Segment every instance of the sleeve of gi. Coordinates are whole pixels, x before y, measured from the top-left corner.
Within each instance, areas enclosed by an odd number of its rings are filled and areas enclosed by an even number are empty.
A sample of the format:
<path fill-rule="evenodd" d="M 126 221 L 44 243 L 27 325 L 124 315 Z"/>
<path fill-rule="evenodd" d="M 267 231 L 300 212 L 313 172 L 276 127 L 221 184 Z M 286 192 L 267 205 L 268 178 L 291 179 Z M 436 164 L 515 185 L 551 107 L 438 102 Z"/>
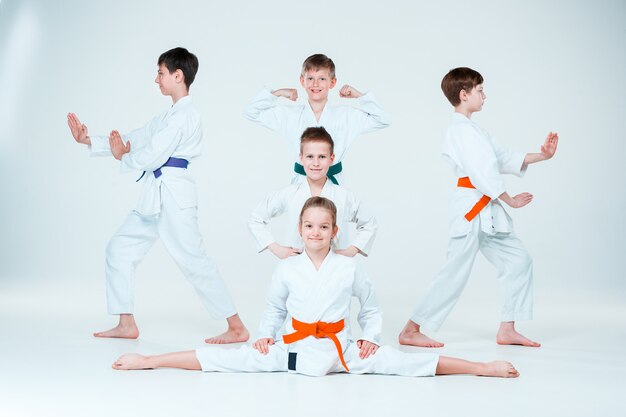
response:
<path fill-rule="evenodd" d="M 361 306 L 357 319 L 362 330 L 362 335 L 361 339 L 380 345 L 380 336 L 382 328 L 382 315 L 375 297 L 373 286 L 365 270 L 361 265 L 357 264 L 355 271 L 355 279 L 353 285 L 353 295 L 358 298 Z"/>
<path fill-rule="evenodd" d="M 269 224 L 272 218 L 279 216 L 284 213 L 287 207 L 287 199 L 285 190 L 280 190 L 269 195 L 260 203 L 256 207 L 251 214 L 248 220 L 248 228 L 252 235 L 257 249 L 259 253 L 265 250 L 267 246 L 276 241 L 269 228 Z"/>
<path fill-rule="evenodd" d="M 278 98 L 272 94 L 270 89 L 264 86 L 248 105 L 244 111 L 243 116 L 249 120 L 274 131 L 281 131 L 284 120 L 282 106 L 277 106 L 275 105 Z"/>
<path fill-rule="evenodd" d="M 356 224 L 356 228 L 357 232 L 352 245 L 359 249 L 364 256 L 368 256 L 371 251 L 378 227 L 377 222 L 371 211 L 360 202 L 355 196 L 350 193 L 347 197 L 346 206 L 348 216 L 348 221 Z"/>
<path fill-rule="evenodd" d="M 121 162 L 121 168 L 122 172 L 135 171 L 154 171 L 163 165 L 174 152 L 183 138 L 185 124 L 188 120 L 187 113 L 183 111 L 172 111 L 174 112 L 159 123 L 152 121 L 143 128 L 135 130 L 124 138 L 131 141 L 131 151 L 123 156 Z"/>
<path fill-rule="evenodd" d="M 281 328 L 287 316 L 286 302 L 289 292 L 282 273 L 282 263 L 279 263 L 272 277 L 272 280 L 267 294 L 266 303 L 266 308 L 262 316 L 259 329 L 259 338 L 275 338 L 277 333 Z"/>
<path fill-rule="evenodd" d="M 346 120 L 345 125 L 347 126 L 349 133 L 347 136 L 350 141 L 361 134 L 388 127 L 390 124 L 390 119 L 388 115 L 378 102 L 373 94 L 369 92 L 364 94 L 356 100 L 357 107 L 352 109 L 348 114 L 349 120 Z"/>
<path fill-rule="evenodd" d="M 524 163 L 526 153 L 512 150 L 511 148 L 499 145 L 491 136 L 489 138 L 496 155 L 498 161 L 500 174 L 512 174 L 521 177 L 525 174 L 527 167 Z"/>

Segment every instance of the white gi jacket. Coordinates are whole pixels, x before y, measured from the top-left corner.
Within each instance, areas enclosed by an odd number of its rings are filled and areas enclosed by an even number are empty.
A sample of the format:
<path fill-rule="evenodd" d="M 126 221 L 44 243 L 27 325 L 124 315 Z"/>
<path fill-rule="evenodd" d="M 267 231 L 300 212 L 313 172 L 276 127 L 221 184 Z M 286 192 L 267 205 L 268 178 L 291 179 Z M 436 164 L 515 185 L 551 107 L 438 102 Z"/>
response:
<path fill-rule="evenodd" d="M 485 194 L 492 199 L 486 207 L 479 213 L 482 231 L 489 234 L 513 232 L 512 220 L 497 197 L 507 190 L 500 174 L 513 174 L 521 177 L 525 174 L 526 168 L 523 163 L 526 153 L 514 151 L 508 148 L 500 146 L 488 133 L 462 114 L 455 112 L 452 116 L 451 123 L 447 130 L 442 152 L 444 159 L 450 166 L 455 176 L 455 186 L 457 178 L 468 177 L 476 189 L 457 187 L 451 202 L 451 210 L 450 233 L 452 237 L 463 236 L 471 232 L 471 226 L 464 216 L 479 200 Z"/>
<path fill-rule="evenodd" d="M 390 123 L 388 115 L 378 103 L 372 93 L 365 93 L 361 97 L 351 100 L 360 107 L 326 105 L 318 122 L 309 104 L 293 105 L 275 105 L 278 98 L 272 94 L 270 89 L 264 87 L 251 102 L 245 110 L 244 115 L 247 119 L 279 133 L 290 147 L 295 162 L 299 163 L 300 145 L 300 139 L 303 132 L 306 128 L 323 126 L 330 134 L 334 142 L 335 163 L 339 163 L 354 139 L 361 134 L 388 127 Z M 295 174 L 297 178 L 302 176 Z"/>
<path fill-rule="evenodd" d="M 358 321 L 362 331 L 362 339 L 380 345 L 379 339 L 382 327 L 382 317 L 375 299 L 372 285 L 364 269 L 358 266 L 355 259 L 336 254 L 331 249 L 318 271 L 306 252 L 280 261 L 273 275 L 267 298 L 267 306 L 261 321 L 259 333 L 259 338 L 275 338 L 285 322 L 285 335 L 294 332 L 291 321 L 292 317 L 302 322 L 313 323 L 320 321 L 331 323 L 344 319 L 345 329 L 336 334 L 344 353 L 352 336 L 349 327 L 350 313 L 350 304 L 353 296 L 357 297 L 361 305 Z M 325 375 L 335 368 L 338 357 L 337 349 L 331 339 L 325 338 L 317 339 L 311 336 L 288 345 L 287 349 L 298 354 L 298 372 L 310 375 Z"/>
<path fill-rule="evenodd" d="M 259 252 L 265 250 L 267 246 L 276 241 L 269 229 L 270 220 L 286 212 L 288 229 L 284 245 L 302 249 L 304 246 L 298 231 L 299 216 L 306 200 L 312 197 L 310 187 L 307 181 L 295 183 L 269 195 L 254 209 L 248 221 L 248 226 Z M 319 196 L 330 199 L 337 207 L 337 223 L 339 231 L 335 238 L 335 245 L 337 249 L 344 249 L 351 245 L 355 246 L 366 256 L 370 253 L 377 230 L 377 223 L 374 217 L 363 209 L 360 202 L 353 194 L 342 187 L 338 186 L 327 180 Z M 350 243 L 349 223 L 356 223 L 356 235 Z"/>
<path fill-rule="evenodd" d="M 160 213 L 161 197 L 160 187 L 165 185 L 180 208 L 197 207 L 197 194 L 195 180 L 187 169 L 168 167 L 161 168 L 162 174 L 159 178 L 155 178 L 153 171 L 159 168 L 171 157 L 181 158 L 190 161 L 200 155 L 202 144 L 202 135 L 201 118 L 189 95 L 178 100 L 171 108 L 155 117 L 146 125 L 123 136 L 124 142 L 131 140 L 131 151 L 123 156 L 121 162 L 121 171 L 147 171 L 143 179 L 144 185 L 143 191 L 135 210 L 144 215 L 150 215 Z M 108 136 L 91 136 L 91 155 L 111 155 Z"/>

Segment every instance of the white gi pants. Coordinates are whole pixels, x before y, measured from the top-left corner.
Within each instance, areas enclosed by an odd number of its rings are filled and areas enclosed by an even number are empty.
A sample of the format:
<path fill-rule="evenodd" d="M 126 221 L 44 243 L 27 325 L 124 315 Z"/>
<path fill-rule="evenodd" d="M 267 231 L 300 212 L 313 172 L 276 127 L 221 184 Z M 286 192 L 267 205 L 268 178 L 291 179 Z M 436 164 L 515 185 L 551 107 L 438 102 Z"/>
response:
<path fill-rule="evenodd" d="M 161 185 L 161 212 L 155 215 L 143 215 L 135 211 L 131 212 L 109 242 L 106 251 L 106 271 L 108 312 L 112 314 L 128 314 L 134 311 L 133 294 L 134 290 L 133 281 L 135 267 L 138 265 L 156 240 L 160 238 L 168 252 L 197 292 L 202 302 L 213 318 L 222 319 L 236 314 L 236 310 L 215 263 L 207 256 L 197 222 L 197 207 L 180 209 L 165 186 Z"/>
<path fill-rule="evenodd" d="M 295 370 L 288 370 L 288 347 L 280 340 L 270 347 L 267 355 L 262 354 L 249 345 L 244 345 L 238 348 L 229 348 L 213 345 L 196 350 L 196 356 L 204 372 L 288 372 L 303 373 L 298 371 L 298 359 L 296 359 Z M 381 346 L 376 353 L 365 359 L 358 358 L 359 350 L 355 343 L 348 343 L 348 347 L 344 351 L 344 358 L 351 374 L 378 374 L 408 376 L 434 376 L 439 359 L 439 355 L 430 353 L 407 353 L 390 346 Z M 334 366 L 328 373 L 346 372 L 338 356 Z M 309 376 L 322 376 L 327 373 L 322 373 Z"/>
<path fill-rule="evenodd" d="M 434 331 L 438 330 L 459 299 L 469 277 L 476 256 L 479 250 L 497 269 L 498 273 L 497 277 L 502 298 L 501 321 L 532 320 L 532 259 L 519 239 L 511 233 L 486 234 L 481 230 L 479 217 L 476 217 L 472 223 L 472 230 L 468 235 L 450 238 L 446 261 L 415 310 L 411 318 L 413 322 Z"/>

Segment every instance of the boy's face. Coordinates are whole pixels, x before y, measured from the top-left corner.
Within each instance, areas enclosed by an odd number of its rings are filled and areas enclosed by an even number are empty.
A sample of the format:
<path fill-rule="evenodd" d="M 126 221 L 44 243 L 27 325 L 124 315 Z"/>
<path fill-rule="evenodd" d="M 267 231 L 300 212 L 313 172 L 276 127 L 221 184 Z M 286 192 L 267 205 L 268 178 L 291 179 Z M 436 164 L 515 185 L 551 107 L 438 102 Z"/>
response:
<path fill-rule="evenodd" d="M 301 237 L 306 248 L 311 251 L 326 250 L 330 248 L 331 241 L 338 231 L 338 227 L 332 225 L 332 214 L 327 210 L 320 207 L 311 207 L 304 212 L 302 216 L 302 220 L 298 227 Z"/>
<path fill-rule="evenodd" d="M 307 71 L 304 75 L 300 77 L 301 84 L 308 96 L 309 100 L 314 101 L 319 101 L 326 100 L 328 96 L 329 90 L 335 86 L 336 82 L 335 78 L 330 79 L 330 71 L 326 68 L 321 68 L 315 71 Z"/>
<path fill-rule="evenodd" d="M 331 154 L 330 146 L 328 143 L 319 141 L 311 141 L 303 144 L 302 151 L 300 155 L 300 161 L 304 168 L 307 178 L 314 181 L 325 178 L 328 171 L 334 160 L 334 154 Z"/>
<path fill-rule="evenodd" d="M 167 67 L 162 63 L 158 68 L 157 77 L 156 75 L 155 81 L 159 86 L 162 94 L 167 96 L 172 95 L 174 88 L 179 82 L 179 77 L 178 70 L 172 73 L 170 73 Z"/>
<path fill-rule="evenodd" d="M 475 112 L 482 110 L 483 105 L 486 98 L 486 96 L 484 93 L 482 84 L 478 84 L 466 95 L 468 111 Z"/>

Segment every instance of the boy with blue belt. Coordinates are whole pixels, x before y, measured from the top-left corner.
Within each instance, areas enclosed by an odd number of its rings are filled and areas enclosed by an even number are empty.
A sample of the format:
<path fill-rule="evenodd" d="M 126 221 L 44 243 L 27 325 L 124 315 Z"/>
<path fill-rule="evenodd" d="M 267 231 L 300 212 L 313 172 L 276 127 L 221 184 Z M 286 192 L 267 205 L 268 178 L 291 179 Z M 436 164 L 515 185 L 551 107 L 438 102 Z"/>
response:
<path fill-rule="evenodd" d="M 300 148 L 300 136 L 307 127 L 324 127 L 334 140 L 335 163 L 328 169 L 331 180 L 336 184 L 343 185 L 342 160 L 348 148 L 356 137 L 362 134 L 387 127 L 390 123 L 389 118 L 372 93 L 362 93 L 350 85 L 345 85 L 338 91 L 341 98 L 354 99 L 359 107 L 327 105 L 329 92 L 336 84 L 335 63 L 324 54 L 315 54 L 305 60 L 302 66 L 300 82 L 307 95 L 307 103 L 303 105 L 285 106 L 276 104 L 279 96 L 295 102 L 298 97 L 297 90 L 292 88 L 284 88 L 276 90 L 262 89 L 246 108 L 243 116 L 252 121 L 277 132 L 290 146 L 294 162 L 294 183 L 304 181 L 306 174 L 299 160 Z"/>
<path fill-rule="evenodd" d="M 145 126 L 122 137 L 116 130 L 112 131 L 109 137 L 88 135 L 87 127 L 72 112 L 68 116 L 68 124 L 76 141 L 89 146 L 93 155 L 112 155 L 121 162 L 121 172 L 137 170 L 143 172 L 144 187 L 138 204 L 111 239 L 106 250 L 106 269 L 108 313 L 120 316 L 118 325 L 107 331 L 94 333 L 95 337 L 137 338 L 140 332 L 134 319 L 133 290 L 134 269 L 158 238 L 194 287 L 212 317 L 227 320 L 229 330 L 218 336 L 206 339 L 206 343 L 233 343 L 247 341 L 249 334 L 238 315 L 215 263 L 207 257 L 197 222 L 197 197 L 195 181 L 187 167 L 190 160 L 199 156 L 201 150 L 202 132 L 200 116 L 189 95 L 189 89 L 198 70 L 198 61 L 195 55 L 183 48 L 175 48 L 162 54 L 158 60 L 158 74 L 155 81 L 163 94 L 172 98 L 172 107 L 154 118 Z"/>
<path fill-rule="evenodd" d="M 490 135 L 471 120 L 472 114 L 481 110 L 486 97 L 483 91 L 483 77 L 477 72 L 469 68 L 457 68 L 452 70 L 443 78 L 441 86 L 444 93 L 455 109 L 443 148 L 443 155 L 458 179 L 456 192 L 452 202 L 451 234 L 446 262 L 438 274 L 421 302 L 399 336 L 400 344 L 428 347 L 440 347 L 444 345 L 428 337 L 421 332 L 423 326 L 436 331 L 455 305 L 469 277 L 476 254 L 480 251 L 497 268 L 503 301 L 500 326 L 496 339 L 498 344 L 507 345 L 511 344 L 537 347 L 541 344 L 524 337 L 515 330 L 515 321 L 532 319 L 532 260 L 521 242 L 513 233 L 512 221 L 500 201 L 514 208 L 520 208 L 531 202 L 532 194 L 524 193 L 511 197 L 506 190 L 500 174 L 523 176 L 529 164 L 550 159 L 556 152 L 558 141 L 557 133 L 549 133 L 540 153 L 525 153 L 513 151 L 496 143 Z"/>

